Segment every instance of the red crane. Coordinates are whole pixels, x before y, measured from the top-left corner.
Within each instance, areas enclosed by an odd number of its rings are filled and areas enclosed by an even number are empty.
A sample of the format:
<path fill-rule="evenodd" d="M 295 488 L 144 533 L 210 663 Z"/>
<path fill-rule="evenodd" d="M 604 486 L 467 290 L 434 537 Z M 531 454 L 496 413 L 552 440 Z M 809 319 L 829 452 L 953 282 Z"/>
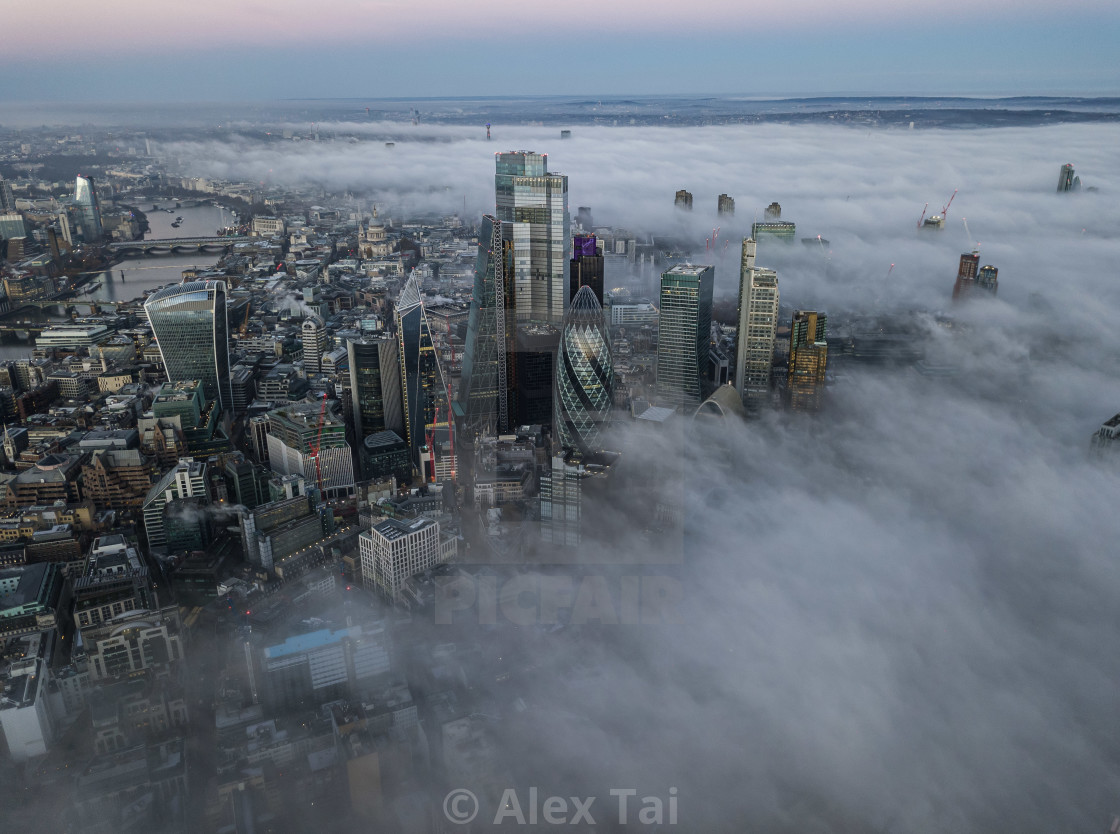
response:
<path fill-rule="evenodd" d="M 954 191 L 946 205 L 943 208 L 941 213 L 943 218 L 947 218 L 947 213 L 950 206 L 955 196 L 959 189 Z"/>
<path fill-rule="evenodd" d="M 315 460 L 317 480 L 317 485 L 321 496 L 322 490 L 322 479 L 320 461 L 321 437 L 324 424 L 325 411 L 328 394 L 324 391 L 322 395 L 321 407 L 318 419 L 317 434 L 313 453 Z"/>
<path fill-rule="evenodd" d="M 917 227 L 920 229 L 922 226 L 923 221 L 925 217 L 926 210 L 928 209 L 928 201 L 923 208 L 922 214 L 917 223 Z"/>
<path fill-rule="evenodd" d="M 430 473 L 430 481 L 434 483 L 437 479 L 436 474 L 437 459 L 435 441 L 435 426 L 439 419 L 439 406 L 437 402 L 433 417 L 433 422 L 428 426 L 426 434 L 426 440 L 429 452 L 430 464 L 431 468 Z"/>

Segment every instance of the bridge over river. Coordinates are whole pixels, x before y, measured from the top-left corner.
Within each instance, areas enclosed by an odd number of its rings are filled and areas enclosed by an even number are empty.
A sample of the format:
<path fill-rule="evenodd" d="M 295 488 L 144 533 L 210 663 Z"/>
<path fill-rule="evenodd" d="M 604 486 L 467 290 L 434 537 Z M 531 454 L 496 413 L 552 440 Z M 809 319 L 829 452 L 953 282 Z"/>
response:
<path fill-rule="evenodd" d="M 168 254 L 174 252 L 224 252 L 232 248 L 235 244 L 247 241 L 247 236 L 215 236 L 213 237 L 192 237 L 114 242 L 107 246 L 111 253 L 131 256 Z"/>

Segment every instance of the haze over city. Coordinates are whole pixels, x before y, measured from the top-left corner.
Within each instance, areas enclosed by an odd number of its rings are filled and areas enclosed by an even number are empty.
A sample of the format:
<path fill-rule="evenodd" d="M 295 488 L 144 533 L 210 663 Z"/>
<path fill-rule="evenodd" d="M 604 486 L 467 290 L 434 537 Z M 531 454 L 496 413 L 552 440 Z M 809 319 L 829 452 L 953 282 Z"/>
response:
<path fill-rule="evenodd" d="M 534 828 L 608 832 L 1108 832 L 1120 827 L 1120 514 L 1120 381 L 1113 365 L 1119 353 L 1120 15 L 1114 3 L 827 4 L 752 7 L 716 0 L 686 6 L 409 2 L 166 6 L 109 0 L 93 15 L 6 10 L 0 130 L 0 829 L 57 832 L 480 832 Z"/>

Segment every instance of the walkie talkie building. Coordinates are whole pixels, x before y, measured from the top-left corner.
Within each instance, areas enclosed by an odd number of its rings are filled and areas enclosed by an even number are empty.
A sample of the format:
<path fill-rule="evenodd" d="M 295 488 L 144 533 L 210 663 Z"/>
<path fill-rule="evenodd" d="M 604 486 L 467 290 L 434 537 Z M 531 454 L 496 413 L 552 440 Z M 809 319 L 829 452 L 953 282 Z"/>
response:
<path fill-rule="evenodd" d="M 189 282 L 168 287 L 151 295 L 145 303 L 144 308 L 156 339 L 169 380 L 200 380 L 208 400 L 217 401 L 222 409 L 233 409 L 233 399 L 230 379 L 229 348 L 225 281 L 210 280 Z"/>

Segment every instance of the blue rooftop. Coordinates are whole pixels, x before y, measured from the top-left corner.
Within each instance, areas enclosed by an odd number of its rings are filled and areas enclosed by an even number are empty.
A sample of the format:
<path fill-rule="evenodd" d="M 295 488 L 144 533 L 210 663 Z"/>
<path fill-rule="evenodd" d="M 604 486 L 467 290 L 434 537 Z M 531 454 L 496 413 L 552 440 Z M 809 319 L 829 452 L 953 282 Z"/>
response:
<path fill-rule="evenodd" d="M 336 631 L 329 629 L 324 629 L 313 632 L 290 637 L 281 644 L 267 648 L 264 656 L 269 659 L 277 658 L 309 651 L 331 645 L 351 635 L 352 629 L 341 629 Z"/>

